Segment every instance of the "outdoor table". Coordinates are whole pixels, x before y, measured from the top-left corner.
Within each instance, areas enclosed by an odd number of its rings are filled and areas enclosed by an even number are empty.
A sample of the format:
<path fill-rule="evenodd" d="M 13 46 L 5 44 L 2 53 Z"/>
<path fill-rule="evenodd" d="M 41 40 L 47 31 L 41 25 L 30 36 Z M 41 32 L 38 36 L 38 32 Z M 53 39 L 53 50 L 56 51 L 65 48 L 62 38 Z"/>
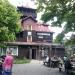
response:
<path fill-rule="evenodd" d="M 52 62 L 52 66 L 54 67 L 58 67 L 58 62 L 59 61 L 55 60 L 50 61 Z"/>

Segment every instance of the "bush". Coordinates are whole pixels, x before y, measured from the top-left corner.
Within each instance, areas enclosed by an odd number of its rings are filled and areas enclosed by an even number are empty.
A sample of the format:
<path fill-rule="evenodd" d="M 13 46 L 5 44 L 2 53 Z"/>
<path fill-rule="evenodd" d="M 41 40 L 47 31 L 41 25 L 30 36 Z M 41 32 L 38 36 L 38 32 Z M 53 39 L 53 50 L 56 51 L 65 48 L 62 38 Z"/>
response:
<path fill-rule="evenodd" d="M 14 64 L 21 64 L 30 63 L 30 60 L 25 58 L 23 59 L 17 58 L 14 60 Z"/>

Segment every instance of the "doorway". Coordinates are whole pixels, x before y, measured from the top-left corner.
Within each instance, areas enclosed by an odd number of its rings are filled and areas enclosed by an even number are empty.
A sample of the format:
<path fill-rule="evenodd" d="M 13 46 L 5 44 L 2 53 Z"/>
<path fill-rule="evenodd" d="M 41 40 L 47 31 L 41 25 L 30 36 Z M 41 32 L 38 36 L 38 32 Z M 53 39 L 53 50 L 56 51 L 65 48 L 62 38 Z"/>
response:
<path fill-rule="evenodd" d="M 32 49 L 32 59 L 36 59 L 36 49 Z"/>

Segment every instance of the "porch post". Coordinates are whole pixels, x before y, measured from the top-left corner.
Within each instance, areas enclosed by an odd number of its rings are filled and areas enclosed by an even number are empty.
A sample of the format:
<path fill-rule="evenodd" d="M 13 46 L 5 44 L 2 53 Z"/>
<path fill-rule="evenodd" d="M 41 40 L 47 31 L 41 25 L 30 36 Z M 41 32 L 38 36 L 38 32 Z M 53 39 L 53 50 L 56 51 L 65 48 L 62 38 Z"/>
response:
<path fill-rule="evenodd" d="M 51 53 L 52 49 L 52 46 L 50 44 L 49 49 L 50 52 L 49 55 L 51 61 L 51 59 L 52 53 L 51 55 L 52 51 Z M 51 62 L 49 63 L 50 65 L 51 68 Z"/>
<path fill-rule="evenodd" d="M 41 58 L 41 49 L 39 44 L 39 61 Z"/>
<path fill-rule="evenodd" d="M 30 51 L 29 58 L 32 59 L 32 50 L 33 49 L 29 48 L 29 53 Z"/>

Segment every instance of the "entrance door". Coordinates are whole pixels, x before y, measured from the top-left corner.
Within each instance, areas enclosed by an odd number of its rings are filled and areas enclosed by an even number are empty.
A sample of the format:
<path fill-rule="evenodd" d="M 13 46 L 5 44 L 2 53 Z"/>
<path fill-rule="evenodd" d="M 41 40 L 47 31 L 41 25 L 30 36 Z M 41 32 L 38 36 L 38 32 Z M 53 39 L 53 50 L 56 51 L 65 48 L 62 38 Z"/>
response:
<path fill-rule="evenodd" d="M 32 59 L 36 59 L 36 49 L 32 49 Z"/>

